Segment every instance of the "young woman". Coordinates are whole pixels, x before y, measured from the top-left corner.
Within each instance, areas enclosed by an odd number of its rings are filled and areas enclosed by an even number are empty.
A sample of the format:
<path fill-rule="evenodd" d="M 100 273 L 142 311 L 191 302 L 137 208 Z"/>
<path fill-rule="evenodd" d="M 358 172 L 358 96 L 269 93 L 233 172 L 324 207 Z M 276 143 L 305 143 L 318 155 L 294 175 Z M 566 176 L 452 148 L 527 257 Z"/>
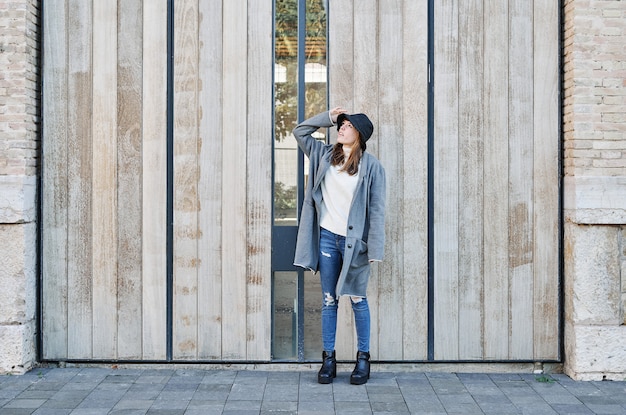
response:
<path fill-rule="evenodd" d="M 366 151 L 366 143 L 373 133 L 373 125 L 365 114 L 349 114 L 341 106 L 317 115 L 299 124 L 293 131 L 299 146 L 309 159 L 310 163 L 309 175 L 300 219 L 294 264 L 320 273 L 322 296 L 322 319 L 323 363 L 318 375 L 318 383 L 330 384 L 336 376 L 335 344 L 339 296 L 348 296 L 353 310 L 358 341 L 356 364 L 350 379 L 351 384 L 365 384 L 369 378 L 370 313 L 366 294 L 371 262 L 382 260 L 384 247 L 385 175 L 383 167 L 375 157 Z M 324 144 L 311 136 L 319 128 L 330 127 L 336 124 L 339 132 L 336 145 Z"/>

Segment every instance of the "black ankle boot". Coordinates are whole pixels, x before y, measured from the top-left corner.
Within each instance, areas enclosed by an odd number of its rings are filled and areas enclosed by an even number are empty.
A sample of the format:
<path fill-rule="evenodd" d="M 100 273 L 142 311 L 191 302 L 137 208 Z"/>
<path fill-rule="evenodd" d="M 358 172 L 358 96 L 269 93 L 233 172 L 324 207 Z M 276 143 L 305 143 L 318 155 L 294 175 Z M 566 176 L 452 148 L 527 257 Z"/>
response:
<path fill-rule="evenodd" d="M 318 373 L 318 383 L 323 384 L 330 384 L 336 376 L 336 356 L 334 350 L 330 355 L 324 350 L 322 357 L 323 359 L 322 366 Z"/>
<path fill-rule="evenodd" d="M 370 361 L 369 363 L 370 356 L 369 352 L 364 352 L 358 351 L 356 359 L 357 359 L 355 367 L 351 375 L 350 379 L 350 383 L 356 385 L 361 385 L 366 383 L 370 376 Z"/>

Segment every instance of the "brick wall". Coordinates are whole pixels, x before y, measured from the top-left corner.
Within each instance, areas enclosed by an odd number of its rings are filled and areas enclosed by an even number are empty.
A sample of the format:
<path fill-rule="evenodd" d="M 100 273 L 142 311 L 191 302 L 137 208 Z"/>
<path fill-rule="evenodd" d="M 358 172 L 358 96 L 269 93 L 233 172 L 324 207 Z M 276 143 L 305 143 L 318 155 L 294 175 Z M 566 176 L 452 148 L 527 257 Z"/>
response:
<path fill-rule="evenodd" d="M 626 181 L 626 1 L 610 0 L 564 0 L 564 164 L 565 168 L 564 189 L 564 219 L 565 372 L 576 379 L 607 379 L 624 380 L 626 376 Z"/>
<path fill-rule="evenodd" d="M 569 176 L 583 175 L 588 176 L 626 176 L 626 5 L 624 1 L 610 0 L 597 1 L 581 0 L 565 0 L 564 65 L 565 100 L 564 105 L 565 174 Z"/>
<path fill-rule="evenodd" d="M 37 150 L 38 146 L 39 112 L 38 68 L 39 62 L 38 24 L 39 2 L 34 0 L 0 0 L 0 92 L 0 254 L 2 258 L 0 269 L 0 367 L 0 373 L 23 373 L 36 363 L 35 345 L 36 331 L 36 242 L 37 238 L 36 219 Z"/>

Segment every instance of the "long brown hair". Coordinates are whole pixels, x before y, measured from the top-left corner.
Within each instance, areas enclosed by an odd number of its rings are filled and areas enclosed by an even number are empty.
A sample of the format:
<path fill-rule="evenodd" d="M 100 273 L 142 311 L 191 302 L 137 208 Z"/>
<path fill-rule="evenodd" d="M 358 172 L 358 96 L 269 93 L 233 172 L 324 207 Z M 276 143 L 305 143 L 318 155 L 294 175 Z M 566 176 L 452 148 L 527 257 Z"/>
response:
<path fill-rule="evenodd" d="M 345 156 L 343 150 L 343 145 L 340 143 L 336 143 L 333 148 L 331 156 L 331 165 L 336 166 L 341 166 L 340 171 L 344 171 L 351 175 L 357 174 L 360 160 L 366 147 L 359 132 L 358 141 L 359 145 L 358 147 L 353 145 L 349 156 L 347 160 L 345 160 Z"/>

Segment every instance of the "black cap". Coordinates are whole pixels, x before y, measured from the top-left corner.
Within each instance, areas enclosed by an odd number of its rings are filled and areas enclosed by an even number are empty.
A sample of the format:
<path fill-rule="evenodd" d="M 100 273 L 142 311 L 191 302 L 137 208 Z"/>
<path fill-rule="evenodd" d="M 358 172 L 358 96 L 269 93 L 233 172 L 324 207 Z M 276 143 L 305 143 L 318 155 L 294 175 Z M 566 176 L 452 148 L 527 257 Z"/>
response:
<path fill-rule="evenodd" d="M 339 130 L 344 120 L 350 121 L 353 126 L 359 131 L 364 142 L 366 142 L 371 136 L 373 132 L 373 124 L 366 115 L 361 113 L 355 114 L 344 114 L 339 115 L 337 119 L 337 130 Z"/>

